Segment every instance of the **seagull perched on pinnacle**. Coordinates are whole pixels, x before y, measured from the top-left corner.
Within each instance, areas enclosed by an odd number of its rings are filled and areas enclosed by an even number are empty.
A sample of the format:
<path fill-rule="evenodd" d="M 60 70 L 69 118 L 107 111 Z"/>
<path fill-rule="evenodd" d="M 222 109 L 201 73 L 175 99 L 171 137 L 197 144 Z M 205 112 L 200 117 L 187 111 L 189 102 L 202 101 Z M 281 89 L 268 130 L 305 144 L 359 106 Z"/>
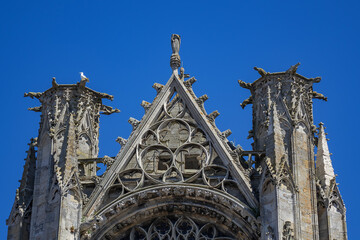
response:
<path fill-rule="evenodd" d="M 88 82 L 89 81 L 87 77 L 85 76 L 83 72 L 81 72 L 80 71 L 81 81 L 85 81 Z"/>
<path fill-rule="evenodd" d="M 89 79 L 85 76 L 83 72 L 80 72 L 80 74 L 81 78 L 80 83 L 77 84 L 81 87 L 85 87 L 86 82 L 89 82 Z"/>

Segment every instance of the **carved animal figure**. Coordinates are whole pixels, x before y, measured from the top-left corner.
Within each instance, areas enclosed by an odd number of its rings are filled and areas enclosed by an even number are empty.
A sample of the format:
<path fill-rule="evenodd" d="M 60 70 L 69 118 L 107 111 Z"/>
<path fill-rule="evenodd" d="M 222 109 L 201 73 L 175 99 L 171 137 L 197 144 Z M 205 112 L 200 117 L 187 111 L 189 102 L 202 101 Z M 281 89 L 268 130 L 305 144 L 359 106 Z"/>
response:
<path fill-rule="evenodd" d="M 329 99 L 322 94 L 315 91 L 312 92 L 312 97 L 318 99 L 320 99 L 326 101 Z"/>
<path fill-rule="evenodd" d="M 246 105 L 251 104 L 253 103 L 253 99 L 251 95 L 249 98 L 243 101 L 240 105 L 243 109 L 244 109 Z"/>
<path fill-rule="evenodd" d="M 267 75 L 267 73 L 264 69 L 256 67 L 254 67 L 254 71 L 255 70 L 263 77 Z"/>

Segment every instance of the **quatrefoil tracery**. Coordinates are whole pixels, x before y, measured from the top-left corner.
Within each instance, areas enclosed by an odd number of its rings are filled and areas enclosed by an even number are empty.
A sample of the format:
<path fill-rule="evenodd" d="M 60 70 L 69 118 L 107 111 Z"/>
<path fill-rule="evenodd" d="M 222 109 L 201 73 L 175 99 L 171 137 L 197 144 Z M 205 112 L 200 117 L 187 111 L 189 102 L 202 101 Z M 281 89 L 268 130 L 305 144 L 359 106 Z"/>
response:
<path fill-rule="evenodd" d="M 139 166 L 144 172 L 146 176 L 156 182 L 179 182 L 188 181 L 199 175 L 204 166 L 209 165 L 211 157 L 211 147 L 207 140 L 207 138 L 203 131 L 187 122 L 182 119 L 172 118 L 161 121 L 156 124 L 143 135 L 141 143 L 138 147 L 138 154 L 137 161 Z"/>
<path fill-rule="evenodd" d="M 237 185 L 231 178 L 228 168 L 224 166 L 215 164 L 218 160 L 216 152 L 212 149 L 212 145 L 204 131 L 200 128 L 190 116 L 186 110 L 185 106 L 178 97 L 174 97 L 172 101 L 176 103 L 164 105 L 167 114 L 159 116 L 159 120 L 155 123 L 143 134 L 140 142 L 136 148 L 136 153 L 133 158 L 132 167 L 120 172 L 112 187 L 108 190 L 109 194 L 109 201 L 145 186 L 154 184 L 175 183 L 190 183 L 203 184 L 235 195 L 239 195 Z M 176 109 L 182 109 L 182 113 L 170 114 L 176 104 L 180 104 Z"/>

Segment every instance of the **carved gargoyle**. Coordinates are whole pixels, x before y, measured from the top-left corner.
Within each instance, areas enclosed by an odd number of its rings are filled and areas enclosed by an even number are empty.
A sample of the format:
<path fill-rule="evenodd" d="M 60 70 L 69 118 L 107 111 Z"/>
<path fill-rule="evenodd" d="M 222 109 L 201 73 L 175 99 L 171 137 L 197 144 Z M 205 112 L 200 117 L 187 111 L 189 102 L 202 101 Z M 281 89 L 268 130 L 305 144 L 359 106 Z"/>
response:
<path fill-rule="evenodd" d="M 310 94 L 312 94 L 312 98 L 320 99 L 326 101 L 329 99 L 322 94 L 315 91 L 314 91 Z"/>
<path fill-rule="evenodd" d="M 151 103 L 147 102 L 148 101 L 143 100 L 141 104 L 142 107 L 144 108 L 145 112 L 151 107 Z"/>
<path fill-rule="evenodd" d="M 253 102 L 253 98 L 251 95 L 249 98 L 243 101 L 240 105 L 243 109 L 244 109 L 246 105 L 254 103 Z"/>
<path fill-rule="evenodd" d="M 136 128 L 137 128 L 140 123 L 140 121 L 134 118 L 130 117 L 128 121 L 132 126 L 134 131 Z"/>
<path fill-rule="evenodd" d="M 29 108 L 28 109 L 29 111 L 40 112 L 42 111 L 42 106 L 37 107 Z"/>
<path fill-rule="evenodd" d="M 158 95 L 162 89 L 164 86 L 164 85 L 158 83 L 154 83 L 152 87 L 153 87 L 157 92 Z"/>
<path fill-rule="evenodd" d="M 210 120 L 214 120 L 221 114 L 216 110 L 214 111 L 208 115 L 208 117 Z"/>
<path fill-rule="evenodd" d="M 189 88 L 193 85 L 193 83 L 197 82 L 196 81 L 195 77 L 191 77 L 191 78 L 184 82 L 185 86 Z"/>
<path fill-rule="evenodd" d="M 247 89 L 251 89 L 252 84 L 251 83 L 247 83 L 241 80 L 238 80 L 239 85 L 243 88 Z"/>
<path fill-rule="evenodd" d="M 247 138 L 248 139 L 255 137 L 254 136 L 254 131 L 253 130 L 249 130 L 248 132 L 249 134 Z"/>
<path fill-rule="evenodd" d="M 208 96 L 205 94 L 201 96 L 196 99 L 196 100 L 199 104 L 203 104 L 207 99 L 208 101 Z"/>
<path fill-rule="evenodd" d="M 116 137 L 118 138 L 114 141 L 118 142 L 121 146 L 124 146 L 127 142 L 128 140 L 121 137 Z"/>
<path fill-rule="evenodd" d="M 29 97 L 33 99 L 34 97 L 38 99 L 40 98 L 43 93 L 39 92 L 31 92 L 27 93 L 24 93 L 24 97 Z"/>
<path fill-rule="evenodd" d="M 97 93 L 99 94 L 101 98 L 105 98 L 110 100 L 113 101 L 113 96 L 105 93 Z"/>
<path fill-rule="evenodd" d="M 287 74 L 294 75 L 296 72 L 300 64 L 301 63 L 298 63 L 294 65 L 289 68 L 286 72 Z"/>
<path fill-rule="evenodd" d="M 225 138 L 229 137 L 232 133 L 233 132 L 229 129 L 225 130 L 225 131 L 220 134 Z"/>
<path fill-rule="evenodd" d="M 102 105 L 100 110 L 101 112 L 101 114 L 108 115 L 115 113 L 119 113 L 120 111 L 120 110 L 115 108 L 115 109 L 109 106 L 103 105 Z"/>
<path fill-rule="evenodd" d="M 107 167 L 108 168 L 110 168 L 115 161 L 115 159 L 110 157 L 106 155 L 105 155 L 102 160 L 103 162 Z"/>
<path fill-rule="evenodd" d="M 264 69 L 256 67 L 252 68 L 257 71 L 262 77 L 266 76 L 268 74 Z"/>
<path fill-rule="evenodd" d="M 314 78 L 310 78 L 309 80 L 315 83 L 319 83 L 321 81 L 321 77 L 316 77 Z"/>

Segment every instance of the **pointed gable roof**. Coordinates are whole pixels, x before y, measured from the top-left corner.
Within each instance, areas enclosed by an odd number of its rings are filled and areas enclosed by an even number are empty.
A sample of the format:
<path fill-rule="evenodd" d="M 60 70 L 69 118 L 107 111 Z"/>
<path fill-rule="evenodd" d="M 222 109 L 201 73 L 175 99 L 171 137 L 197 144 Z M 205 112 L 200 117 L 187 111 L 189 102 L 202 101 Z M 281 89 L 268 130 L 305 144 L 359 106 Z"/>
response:
<path fill-rule="evenodd" d="M 196 123 L 206 135 L 213 148 L 221 160 L 225 168 L 228 169 L 249 206 L 253 208 L 257 207 L 258 203 L 252 192 L 249 179 L 244 170 L 240 164 L 236 154 L 230 148 L 225 137 L 230 133 L 221 133 L 215 125 L 214 120 L 220 114 L 216 111 L 208 115 L 201 104 L 208 98 L 203 96 L 198 99 L 193 91 L 191 85 L 196 81 L 194 77 L 184 82 L 185 73 L 182 67 L 180 77 L 177 68 L 179 66 L 172 61 L 176 61 L 173 54 L 171 59 L 173 72 L 165 86 L 156 83 L 154 86 L 158 93 L 154 100 L 151 104 L 146 103 L 146 112 L 140 122 L 132 119 L 133 130 L 125 145 L 122 146 L 111 168 L 107 170 L 102 180 L 94 190 L 87 205 L 84 210 L 85 215 L 89 215 L 95 211 L 105 192 L 114 182 L 118 174 L 125 169 L 135 154 L 138 154 L 137 149 L 137 145 L 141 143 L 143 136 L 158 119 L 160 115 L 167 111 L 166 107 L 170 100 L 176 97 L 181 99 L 190 115 Z"/>

